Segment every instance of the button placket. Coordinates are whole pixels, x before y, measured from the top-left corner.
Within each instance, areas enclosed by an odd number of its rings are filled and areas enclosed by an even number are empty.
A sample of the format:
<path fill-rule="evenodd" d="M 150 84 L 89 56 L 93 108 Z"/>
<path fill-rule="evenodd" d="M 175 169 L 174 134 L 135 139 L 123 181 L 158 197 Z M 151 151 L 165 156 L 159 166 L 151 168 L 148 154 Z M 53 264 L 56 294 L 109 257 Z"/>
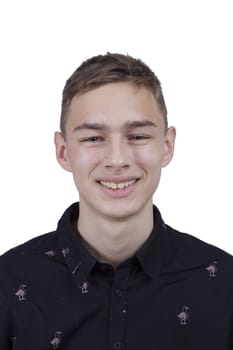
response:
<path fill-rule="evenodd" d="M 119 297 L 122 297 L 124 295 L 124 291 L 121 289 L 117 288 L 116 290 L 115 288 L 115 295 Z"/>
<path fill-rule="evenodd" d="M 110 338 L 109 338 L 111 346 L 114 350 L 120 350 L 125 348 L 124 344 L 126 321 L 127 288 L 130 271 L 129 267 L 123 267 L 116 271 L 113 280 L 112 284 L 111 293 L 110 318 L 109 333 Z"/>
<path fill-rule="evenodd" d="M 120 341 L 115 342 L 113 344 L 113 348 L 116 350 L 124 349 L 124 344 Z"/>

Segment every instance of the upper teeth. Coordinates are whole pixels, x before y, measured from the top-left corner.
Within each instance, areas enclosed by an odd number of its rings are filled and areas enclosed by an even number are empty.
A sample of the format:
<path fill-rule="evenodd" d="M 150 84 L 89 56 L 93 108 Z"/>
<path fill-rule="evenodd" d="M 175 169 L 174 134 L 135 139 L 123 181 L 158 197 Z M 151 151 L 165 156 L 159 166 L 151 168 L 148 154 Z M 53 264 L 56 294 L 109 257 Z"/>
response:
<path fill-rule="evenodd" d="M 120 183 L 116 183 L 110 182 L 100 181 L 101 185 L 102 185 L 108 188 L 115 189 L 122 189 L 131 185 L 135 183 L 136 181 L 135 179 L 133 180 Z"/>

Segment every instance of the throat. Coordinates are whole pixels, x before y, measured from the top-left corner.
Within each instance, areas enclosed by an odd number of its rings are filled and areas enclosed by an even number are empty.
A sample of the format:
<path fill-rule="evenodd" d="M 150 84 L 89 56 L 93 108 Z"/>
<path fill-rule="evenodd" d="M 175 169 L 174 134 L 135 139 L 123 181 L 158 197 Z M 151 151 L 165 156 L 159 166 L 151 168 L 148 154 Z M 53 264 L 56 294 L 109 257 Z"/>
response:
<path fill-rule="evenodd" d="M 114 221 L 116 222 L 109 222 L 105 220 L 101 221 L 95 221 L 95 225 L 90 225 L 90 221 L 88 222 L 80 217 L 77 224 L 78 230 L 84 245 L 91 255 L 95 257 L 100 262 L 109 263 L 115 267 L 127 259 L 133 256 L 140 248 L 148 238 L 153 228 L 153 210 L 151 215 L 146 219 L 141 218 L 141 220 L 128 220 L 125 222 Z"/>

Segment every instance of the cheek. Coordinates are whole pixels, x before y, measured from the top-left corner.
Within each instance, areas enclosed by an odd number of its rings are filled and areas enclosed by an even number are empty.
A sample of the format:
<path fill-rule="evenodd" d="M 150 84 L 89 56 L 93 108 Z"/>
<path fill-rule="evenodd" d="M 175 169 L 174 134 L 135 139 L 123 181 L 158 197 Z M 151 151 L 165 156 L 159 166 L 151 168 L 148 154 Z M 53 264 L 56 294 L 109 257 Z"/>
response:
<path fill-rule="evenodd" d="M 140 166 L 146 170 L 144 171 L 151 169 L 153 170 L 161 168 L 162 164 L 163 155 L 161 151 L 162 150 L 157 150 L 153 148 L 153 149 L 146 150 L 145 152 L 137 151 L 135 155 L 135 158 Z"/>
<path fill-rule="evenodd" d="M 70 155 L 69 156 L 71 167 L 73 171 L 74 172 L 81 173 L 87 173 L 97 165 L 99 161 L 99 157 L 97 153 L 90 150 L 88 151 L 81 148 L 79 149 L 74 149 L 70 151 Z"/>

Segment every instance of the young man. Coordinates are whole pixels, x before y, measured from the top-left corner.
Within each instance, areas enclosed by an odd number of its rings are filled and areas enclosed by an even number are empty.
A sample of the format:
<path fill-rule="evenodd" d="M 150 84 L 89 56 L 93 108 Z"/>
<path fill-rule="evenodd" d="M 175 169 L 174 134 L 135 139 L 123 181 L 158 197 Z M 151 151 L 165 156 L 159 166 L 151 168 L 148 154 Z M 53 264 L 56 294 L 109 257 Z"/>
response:
<path fill-rule="evenodd" d="M 80 201 L 68 208 L 60 220 L 56 231 L 40 236 L 4 254 L 0 259 L 0 349 L 6 350 L 85 349 L 169 350 L 173 349 L 206 350 L 233 350 L 233 257 L 228 254 L 189 235 L 178 232 L 164 223 L 158 210 L 152 203 L 152 197 L 159 183 L 161 171 L 172 159 L 175 140 L 175 128 L 167 126 L 167 112 L 159 80 L 143 62 L 128 56 L 110 53 L 86 60 L 67 81 L 63 94 L 61 121 L 61 132 L 55 132 L 55 140 L 57 160 L 65 170 L 72 172 L 79 195 Z"/>

